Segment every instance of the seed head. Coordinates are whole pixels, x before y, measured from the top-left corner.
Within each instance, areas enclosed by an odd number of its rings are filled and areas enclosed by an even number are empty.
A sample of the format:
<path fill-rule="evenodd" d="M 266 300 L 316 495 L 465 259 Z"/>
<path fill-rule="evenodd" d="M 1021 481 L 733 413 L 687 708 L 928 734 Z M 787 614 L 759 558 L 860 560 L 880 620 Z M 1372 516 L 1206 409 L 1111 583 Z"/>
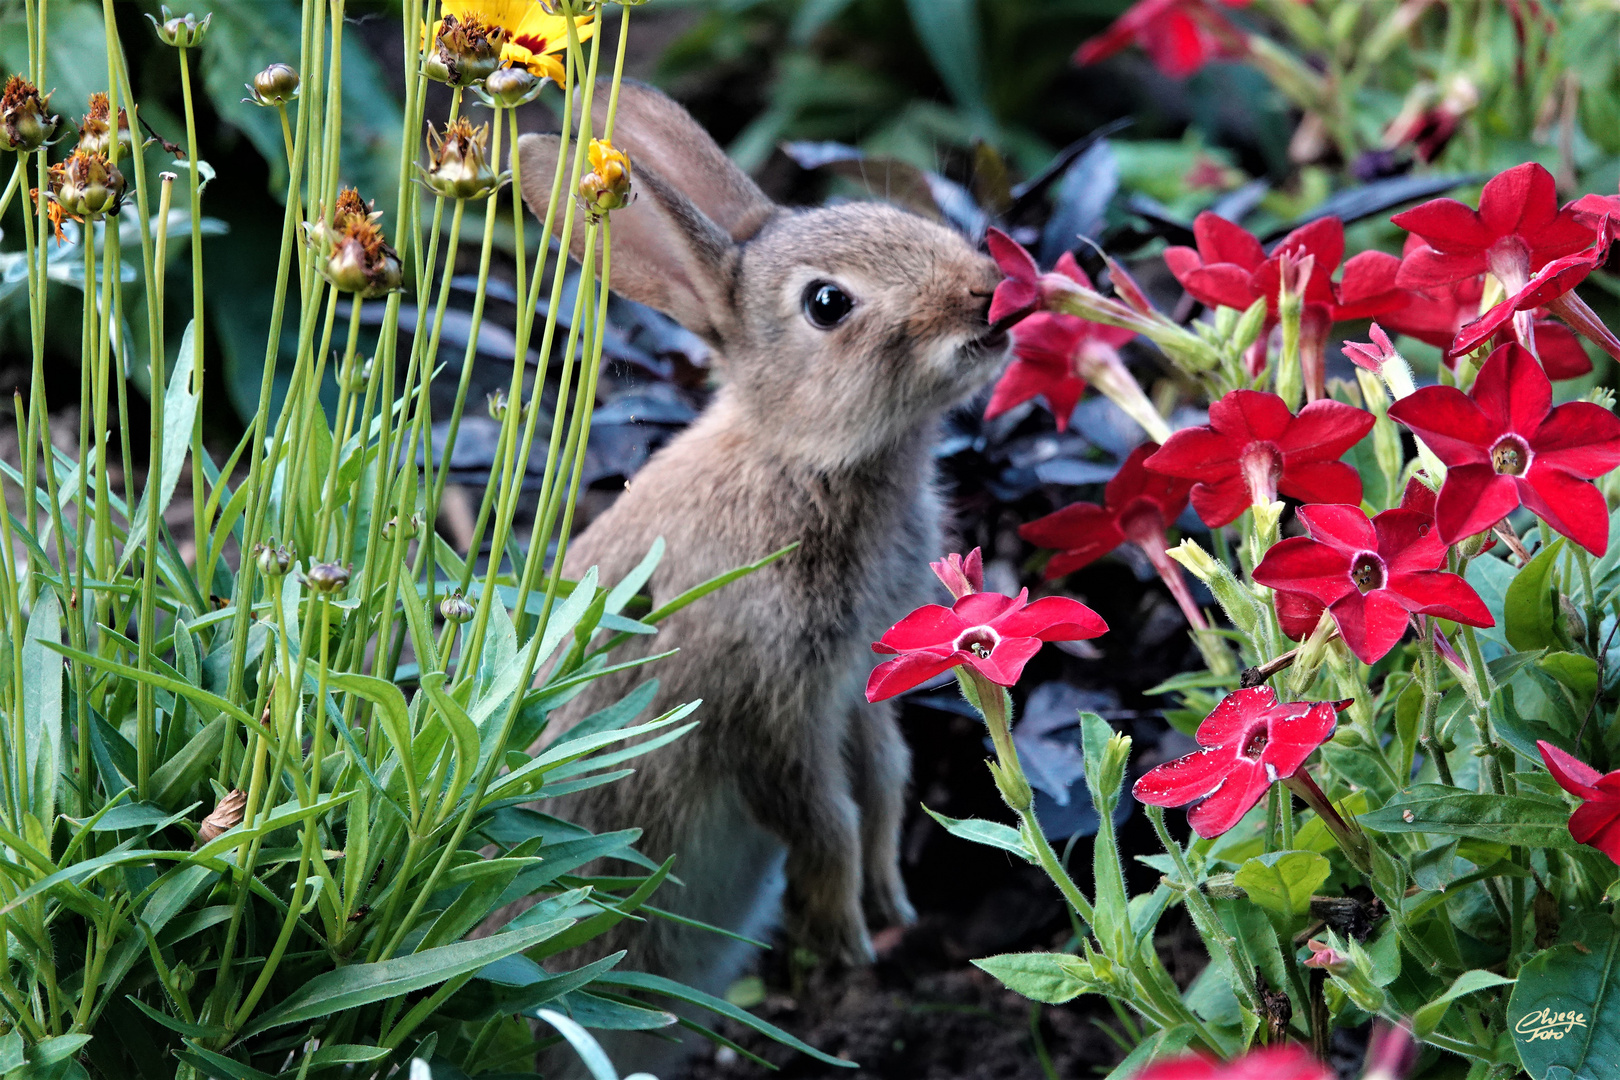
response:
<path fill-rule="evenodd" d="M 297 71 L 288 64 L 278 62 L 271 64 L 254 76 L 252 83 L 246 85 L 250 95 L 244 101 L 267 107 L 284 105 L 298 96 L 300 77 Z"/>
<path fill-rule="evenodd" d="M 340 195 L 330 234 L 331 250 L 322 266 L 323 275 L 337 290 L 356 293 L 363 298 L 377 297 L 401 287 L 402 275 L 398 254 L 385 240 L 375 221 L 377 214 L 369 213 L 353 189 L 347 189 Z"/>
<path fill-rule="evenodd" d="M 67 160 L 50 167 L 51 188 L 56 200 L 68 214 L 92 220 L 117 212 L 125 190 L 125 178 L 105 155 L 80 149 L 74 151 Z"/>
<path fill-rule="evenodd" d="M 444 197 L 458 199 L 481 199 L 499 187 L 499 179 L 486 161 L 489 125 L 476 128 L 464 117 L 459 117 L 437 133 L 429 125 L 429 140 L 432 153 L 432 164 L 423 173 L 423 183 L 431 190 Z"/>
<path fill-rule="evenodd" d="M 49 142 L 56 133 L 60 118 L 48 111 L 49 93 L 41 97 L 35 85 L 20 76 L 13 75 L 7 81 L 0 97 L 0 150 L 30 152 Z"/>
<path fill-rule="evenodd" d="M 277 544 L 273 536 L 268 543 L 257 544 L 254 549 L 255 556 L 260 573 L 268 579 L 276 579 L 286 574 L 293 564 L 293 552 Z"/>
<path fill-rule="evenodd" d="M 78 149 L 111 157 L 112 127 L 110 120 L 110 103 L 107 93 L 94 93 L 89 100 L 89 111 L 85 114 L 79 127 Z M 132 139 L 127 112 L 121 108 L 118 115 L 117 136 L 117 158 L 127 158 L 132 152 Z"/>
<path fill-rule="evenodd" d="M 462 20 L 448 13 L 439 25 L 433 42 L 424 58 L 423 73 L 429 78 L 452 85 L 466 87 L 485 79 L 496 70 L 507 32 L 503 27 L 489 24 L 474 12 Z"/>
<path fill-rule="evenodd" d="M 350 571 L 342 565 L 334 563 L 322 563 L 313 566 L 305 572 L 305 581 L 313 590 L 328 595 L 338 593 L 346 587 L 350 579 Z"/>
<path fill-rule="evenodd" d="M 486 78 L 480 96 L 488 106 L 504 108 L 512 108 L 532 100 L 543 86 L 544 80 L 537 77 L 524 67 L 513 66 L 498 69 Z"/>

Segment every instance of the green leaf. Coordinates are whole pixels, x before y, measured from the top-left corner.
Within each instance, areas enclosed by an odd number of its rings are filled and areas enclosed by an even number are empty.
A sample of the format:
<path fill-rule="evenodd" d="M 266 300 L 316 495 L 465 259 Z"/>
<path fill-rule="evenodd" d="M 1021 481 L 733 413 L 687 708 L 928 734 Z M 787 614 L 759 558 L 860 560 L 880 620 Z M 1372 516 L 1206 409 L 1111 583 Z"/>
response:
<path fill-rule="evenodd" d="M 935 812 L 924 806 L 925 812 L 954 836 L 1007 851 L 1032 864 L 1037 864 L 1037 859 L 1026 847 L 1018 830 L 1007 825 L 980 819 L 956 819 Z"/>
<path fill-rule="evenodd" d="M 151 776 L 152 800 L 160 805 L 170 807 L 176 806 L 215 766 L 224 743 L 226 720 L 225 716 L 215 716 L 199 734 L 187 741 L 177 754 L 161 765 Z"/>
<path fill-rule="evenodd" d="M 393 749 L 404 777 L 412 816 L 418 816 L 420 795 L 412 750 L 411 725 L 408 706 L 402 691 L 392 683 L 378 677 L 352 673 L 328 673 L 329 685 L 372 702 L 385 734 Z"/>
<path fill-rule="evenodd" d="M 592 1076 L 593 1080 L 618 1080 L 618 1076 L 605 1052 L 584 1027 L 568 1017 L 551 1009 L 541 1009 L 534 1013 L 536 1017 L 555 1028 L 568 1042 Z"/>
<path fill-rule="evenodd" d="M 175 1052 L 177 1057 L 196 1067 L 201 1076 L 218 1077 L 222 1080 L 273 1080 L 272 1075 L 210 1050 L 188 1039 L 186 1043 L 188 1049 Z"/>
<path fill-rule="evenodd" d="M 154 489 L 148 482 L 127 534 L 140 540 L 126 546 L 123 560 L 126 564 L 135 552 L 140 550 L 145 537 L 148 516 L 153 512 L 152 499 L 157 498 L 156 512 L 161 516 L 170 502 L 187 459 L 199 398 L 192 388 L 192 375 L 194 363 L 194 325 L 188 321 L 180 341 L 179 348 L 164 396 L 162 456 L 158 487 Z"/>
<path fill-rule="evenodd" d="M 721 998 L 701 992 L 670 979 L 646 973 L 614 971 L 599 978 L 595 985 L 624 987 L 663 995 L 716 1012 L 773 1040 L 825 1064 L 843 1068 L 858 1068 L 857 1063 L 825 1054 L 787 1032 L 740 1009 Z"/>
<path fill-rule="evenodd" d="M 1412 1015 L 1413 1031 L 1421 1040 L 1436 1030 L 1448 1011 L 1453 1001 L 1472 993 L 1489 988 L 1514 983 L 1513 979 L 1484 970 L 1471 970 L 1459 975 L 1447 990 L 1417 1010 Z"/>
<path fill-rule="evenodd" d="M 445 673 L 433 672 L 422 675 L 421 684 L 449 730 L 455 746 L 456 759 L 451 783 L 442 803 L 447 813 L 458 801 L 467 781 L 480 759 L 479 732 L 462 707 L 444 689 Z"/>
<path fill-rule="evenodd" d="M 1559 800 L 1526 795 L 1510 796 L 1471 793 L 1442 785 L 1418 785 L 1402 793 L 1378 810 L 1360 816 L 1358 820 L 1365 826 L 1376 831 L 1390 833 L 1424 832 L 1467 837 L 1505 844 L 1580 850 L 1567 829 L 1571 810 Z"/>
<path fill-rule="evenodd" d="M 319 974 L 256 1020 L 241 1036 L 246 1037 L 277 1027 L 302 1022 L 407 994 L 476 971 L 495 960 L 526 950 L 569 927 L 574 920 L 560 918 L 535 927 L 501 933 L 491 937 L 455 943 L 375 963 L 351 965 Z"/>
<path fill-rule="evenodd" d="M 123 678 L 143 682 L 186 698 L 190 702 L 229 714 L 245 724 L 253 724 L 255 719 L 239 706 L 219 696 L 156 672 L 143 672 L 134 667 L 50 641 L 43 641 L 45 646 L 71 659 L 75 659 Z"/>
<path fill-rule="evenodd" d="M 1308 913 L 1311 896 L 1327 880 L 1332 866 L 1324 856 L 1311 851 L 1291 850 L 1265 854 L 1246 860 L 1234 876 L 1234 882 L 1245 891 L 1250 899 L 1268 912 L 1286 919 L 1293 919 Z"/>
<path fill-rule="evenodd" d="M 656 538 L 642 561 L 609 590 L 604 608 L 604 614 L 617 615 L 648 581 L 661 560 L 665 549 L 665 540 L 661 536 Z"/>
<path fill-rule="evenodd" d="M 1136 1075 L 1148 1063 L 1161 1057 L 1173 1056 L 1184 1050 L 1198 1032 L 1189 1024 L 1179 1024 L 1172 1027 L 1160 1030 L 1145 1038 L 1109 1073 L 1105 1080 L 1125 1080 Z"/>
<path fill-rule="evenodd" d="M 982 45 L 983 37 L 979 22 L 976 0 L 906 0 L 913 26 L 937 73 L 959 106 L 976 119 L 987 124 L 991 122 L 987 97 Z"/>
<path fill-rule="evenodd" d="M 1008 988 L 1029 999 L 1049 1004 L 1059 1004 L 1066 1002 L 1096 987 L 1089 964 L 1079 956 L 1063 953 L 1036 952 L 1008 954 L 973 960 L 974 965 L 994 976 Z"/>
<path fill-rule="evenodd" d="M 59 602 L 53 589 L 46 589 L 39 597 L 29 618 L 21 654 L 23 679 L 24 747 L 29 789 L 29 804 L 36 819 L 46 824 L 54 819 L 58 783 L 61 767 L 64 669 L 61 658 L 46 647 L 51 643 L 60 644 L 61 623 Z"/>
<path fill-rule="evenodd" d="M 675 1024 L 678 1018 L 672 1013 L 617 1001 L 580 990 L 576 990 L 561 997 L 557 1002 L 573 1019 L 584 1027 L 602 1030 L 653 1030 Z"/>
<path fill-rule="evenodd" d="M 1523 1067 L 1534 1080 L 1573 1075 L 1581 1080 L 1620 1080 L 1620 933 L 1611 929 L 1606 940 L 1588 938 L 1579 949 L 1573 944 L 1560 945 L 1537 954 L 1520 969 L 1518 981 L 1508 1005 L 1507 1018 Z"/>
<path fill-rule="evenodd" d="M 1553 575 L 1557 557 L 1565 542 L 1560 538 L 1539 553 L 1519 571 L 1506 591 L 1504 602 L 1504 631 L 1507 642 L 1515 650 L 1534 650 L 1557 645 L 1556 624 L 1558 606 L 1553 587 Z"/>

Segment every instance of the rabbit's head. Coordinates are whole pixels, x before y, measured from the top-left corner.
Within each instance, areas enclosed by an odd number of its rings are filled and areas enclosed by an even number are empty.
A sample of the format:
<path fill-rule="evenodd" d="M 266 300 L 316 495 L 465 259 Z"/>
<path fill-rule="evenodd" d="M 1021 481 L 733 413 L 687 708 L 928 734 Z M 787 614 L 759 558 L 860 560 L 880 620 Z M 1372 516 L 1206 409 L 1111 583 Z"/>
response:
<path fill-rule="evenodd" d="M 991 296 L 1001 277 L 993 262 L 948 228 L 886 205 L 860 202 L 807 210 L 787 210 L 772 203 L 681 107 L 654 89 L 626 82 L 622 85 L 613 139 L 630 156 L 636 201 L 611 215 L 611 288 L 665 312 L 713 344 L 721 356 L 724 400 L 779 452 L 831 469 L 875 458 L 915 433 L 953 403 L 989 380 L 1005 358 L 1007 336 L 986 322 Z M 531 208 L 544 215 L 556 175 L 557 137 L 526 135 L 518 144 L 523 192 Z M 574 254 L 582 252 L 584 229 L 575 225 Z"/>

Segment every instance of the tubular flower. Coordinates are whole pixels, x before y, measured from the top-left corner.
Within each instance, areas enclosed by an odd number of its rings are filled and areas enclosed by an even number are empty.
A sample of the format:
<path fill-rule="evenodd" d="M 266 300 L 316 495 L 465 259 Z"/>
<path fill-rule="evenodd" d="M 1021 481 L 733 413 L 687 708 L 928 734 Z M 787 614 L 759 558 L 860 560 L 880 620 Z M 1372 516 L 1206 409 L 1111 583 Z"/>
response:
<path fill-rule="evenodd" d="M 1458 201 L 1443 197 L 1393 216 L 1393 223 L 1422 238 L 1427 246 L 1411 251 L 1402 261 L 1397 281 L 1402 287 L 1428 290 L 1488 272 L 1497 277 L 1511 294 L 1524 287 L 1532 273 L 1552 261 L 1590 246 L 1595 232 L 1579 220 L 1570 208 L 1558 208 L 1554 178 L 1544 167 L 1530 162 L 1502 172 L 1484 185 L 1477 211 Z"/>
<path fill-rule="evenodd" d="M 614 148 L 610 140 L 592 138 L 587 154 L 593 169 L 581 179 L 578 192 L 587 210 L 595 216 L 626 206 L 631 200 L 631 164 L 627 154 Z"/>
<path fill-rule="evenodd" d="M 1077 502 L 1020 527 L 1018 535 L 1031 543 L 1057 551 L 1045 568 L 1046 580 L 1058 579 L 1090 563 L 1130 541 L 1143 551 L 1180 605 L 1191 626 L 1200 630 L 1208 626 L 1192 597 L 1180 567 L 1167 553 L 1167 530 L 1187 506 L 1192 481 L 1153 472 L 1144 467 L 1144 460 L 1160 448 L 1150 441 L 1134 449 L 1105 488 L 1104 506 Z"/>
<path fill-rule="evenodd" d="M 442 5 L 443 19 L 433 27 L 432 43 L 440 42 L 444 28 L 457 21 L 464 26 L 471 20 L 481 29 L 487 39 L 496 42 L 496 56 L 486 71 L 457 84 L 467 85 L 487 76 L 497 66 L 522 68 L 538 78 L 549 78 L 561 86 L 565 80 L 565 68 L 557 55 L 568 47 L 568 20 L 565 15 L 549 13 L 538 0 L 447 0 Z M 577 40 L 588 41 L 596 31 L 594 16 L 580 16 L 575 19 Z M 440 79 L 451 83 L 455 79 Z M 430 77 L 440 78 L 431 72 Z"/>
<path fill-rule="evenodd" d="M 1175 807 L 1197 803 L 1188 814 L 1188 823 L 1199 836 L 1209 838 L 1226 833 L 1264 796 L 1274 782 L 1292 777 L 1315 750 L 1333 734 L 1337 714 L 1351 702 L 1298 702 L 1279 704 L 1274 688 L 1264 685 L 1236 691 L 1224 698 L 1199 726 L 1195 737 L 1202 750 L 1155 767 L 1135 782 L 1132 793 L 1141 802 L 1154 806 Z"/>
<path fill-rule="evenodd" d="M 497 188 L 499 180 L 486 160 L 489 125 L 475 128 L 464 115 L 449 123 L 442 132 L 435 132 L 429 124 L 429 138 L 432 160 L 428 168 L 422 171 L 422 182 L 436 194 L 453 199 L 477 199 L 485 197 Z"/>
<path fill-rule="evenodd" d="M 1233 390 L 1210 407 L 1210 425 L 1180 430 L 1143 463 L 1149 470 L 1195 481 L 1190 501 L 1204 523 L 1213 528 L 1232 522 L 1250 505 L 1270 505 L 1281 494 L 1307 502 L 1338 502 L 1361 497 L 1360 475 L 1338 458 L 1368 433 L 1374 424 L 1373 414 L 1327 398 L 1307 404 L 1296 417 L 1278 395 L 1257 391 Z"/>
<path fill-rule="evenodd" d="M 1460 330 L 1450 348 L 1452 354 L 1467 353 L 1483 343 L 1510 331 L 1521 334 L 1521 343 L 1540 356 L 1542 322 L 1533 321 L 1533 313 L 1546 307 L 1561 317 L 1573 328 L 1592 340 L 1612 356 L 1620 359 L 1620 343 L 1585 302 L 1572 291 L 1607 260 L 1609 219 L 1605 217 L 1598 244 L 1581 251 L 1553 260 L 1539 270 L 1520 288 Z"/>
<path fill-rule="evenodd" d="M 1597 848 L 1615 862 L 1620 864 L 1620 771 L 1601 774 L 1594 768 L 1545 741 L 1538 741 L 1537 746 L 1549 771 L 1560 786 L 1584 801 L 1571 817 L 1568 826 L 1571 836 L 1576 842 Z"/>
<path fill-rule="evenodd" d="M 987 318 L 991 325 L 1008 325 L 1044 307 L 1048 296 L 1055 288 L 1067 291 L 1076 281 L 1059 273 L 1043 273 L 1030 253 L 1004 232 L 993 227 L 987 230 L 986 241 L 990 253 L 1005 279 L 995 288 Z"/>
<path fill-rule="evenodd" d="M 1449 469 L 1437 501 L 1435 521 L 1446 544 L 1489 529 L 1521 504 L 1531 509 L 1553 528 L 1599 556 L 1607 549 L 1609 512 L 1603 496 L 1590 481 L 1620 465 L 1620 417 L 1589 401 L 1553 406 L 1549 376 L 1524 348 L 1509 344 L 1495 350 L 1485 362 L 1468 394 L 1454 387 L 1425 387 L 1389 407 L 1389 415 L 1412 430 Z"/>
<path fill-rule="evenodd" d="M 79 129 L 78 149 L 108 157 L 113 137 L 108 94 L 95 92 L 89 99 L 89 110 L 82 120 Z M 118 158 L 128 157 L 132 151 L 131 133 L 127 113 L 122 107 L 119 111 L 117 128 Z"/>
<path fill-rule="evenodd" d="M 60 117 L 47 111 L 50 93 L 41 96 L 34 84 L 18 75 L 8 77 L 0 97 L 0 150 L 24 152 L 31 152 L 50 141 L 57 131 Z"/>
<path fill-rule="evenodd" d="M 1106 632 L 1106 624 L 1095 612 L 1077 601 L 1052 595 L 1028 604 L 1026 589 L 1015 598 L 996 593 L 974 592 L 961 597 L 951 608 L 925 604 L 895 624 L 872 646 L 875 653 L 895 655 L 872 671 L 865 691 L 871 703 L 893 697 L 959 665 L 966 665 L 1000 686 L 1014 686 L 1024 667 L 1044 642 L 1089 639 Z"/>
<path fill-rule="evenodd" d="M 976 547 L 965 556 L 955 553 L 949 554 L 940 560 L 930 563 L 930 568 L 956 599 L 960 599 L 972 593 L 982 592 L 984 587 L 982 550 Z"/>
<path fill-rule="evenodd" d="M 125 189 L 125 178 L 103 155 L 77 149 L 66 161 L 51 166 L 49 171 L 53 196 L 67 214 L 92 220 L 118 211 Z"/>
<path fill-rule="evenodd" d="M 1258 374 L 1264 362 L 1266 340 L 1277 321 L 1284 260 L 1301 268 L 1308 257 L 1311 261 L 1302 289 L 1301 352 L 1309 371 L 1321 371 L 1329 327 L 1336 321 L 1379 316 L 1406 303 L 1406 294 L 1394 284 L 1400 261 L 1385 252 L 1366 251 L 1344 261 L 1344 223 L 1335 217 L 1323 218 L 1292 231 L 1267 255 L 1255 235 L 1207 210 L 1194 219 L 1195 248 L 1172 246 L 1165 251 L 1165 263 L 1187 292 L 1205 304 L 1244 310 L 1263 297 L 1267 303 L 1267 320 L 1247 360 L 1251 374 Z M 1339 283 L 1331 280 L 1342 261 L 1345 265 Z"/>
<path fill-rule="evenodd" d="M 1136 336 L 1133 330 L 1090 321 L 1074 315 L 1042 311 L 1024 318 L 1013 331 L 1013 360 L 995 387 L 984 415 L 988 420 L 1038 395 L 1045 396 L 1060 432 L 1067 430 L 1070 417 L 1090 380 L 1132 379 L 1115 350 Z M 1054 270 L 1088 289 L 1093 284 L 1070 253 L 1063 254 Z"/>
<path fill-rule="evenodd" d="M 1087 65 L 1114 55 L 1134 44 L 1142 46 L 1160 72 L 1175 78 L 1192 75 L 1213 59 L 1239 59 L 1249 52 L 1244 35 L 1215 4 L 1205 0 L 1139 0 L 1101 34 L 1082 43 L 1075 57 L 1076 64 Z M 1251 0 L 1219 0 L 1222 6 L 1230 8 L 1247 6 Z"/>
<path fill-rule="evenodd" d="M 1412 614 L 1426 614 L 1474 626 L 1494 626 L 1494 620 L 1476 592 L 1458 575 L 1442 571 L 1448 547 L 1427 516 L 1414 509 L 1390 509 L 1369 520 L 1360 507 L 1341 504 L 1300 507 L 1299 516 L 1309 529 L 1310 537 L 1289 537 L 1273 545 L 1252 574 L 1256 582 L 1282 592 L 1300 594 L 1327 608 L 1348 648 L 1363 662 L 1374 663 L 1388 653 L 1404 634 Z"/>

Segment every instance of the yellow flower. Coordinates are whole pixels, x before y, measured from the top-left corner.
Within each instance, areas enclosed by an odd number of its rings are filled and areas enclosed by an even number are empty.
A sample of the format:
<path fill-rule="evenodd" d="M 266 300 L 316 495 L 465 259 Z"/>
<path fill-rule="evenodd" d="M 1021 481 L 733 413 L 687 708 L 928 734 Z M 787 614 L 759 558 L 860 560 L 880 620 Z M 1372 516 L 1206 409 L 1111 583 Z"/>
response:
<path fill-rule="evenodd" d="M 594 216 L 629 205 L 631 193 L 631 166 L 628 156 L 622 151 L 615 149 L 609 140 L 592 139 L 588 153 L 593 170 L 581 179 L 578 191 L 587 209 Z"/>
<path fill-rule="evenodd" d="M 564 64 L 555 56 L 568 46 L 567 20 L 565 16 L 549 14 L 537 0 L 443 0 L 442 13 L 464 22 L 471 18 L 506 31 L 499 59 L 503 66 L 523 67 L 537 77 L 550 78 L 560 86 L 565 78 Z M 595 17 L 586 16 L 575 19 L 577 38 L 582 42 L 590 40 L 596 30 Z M 437 41 L 443 22 L 434 26 L 432 40 Z"/>

